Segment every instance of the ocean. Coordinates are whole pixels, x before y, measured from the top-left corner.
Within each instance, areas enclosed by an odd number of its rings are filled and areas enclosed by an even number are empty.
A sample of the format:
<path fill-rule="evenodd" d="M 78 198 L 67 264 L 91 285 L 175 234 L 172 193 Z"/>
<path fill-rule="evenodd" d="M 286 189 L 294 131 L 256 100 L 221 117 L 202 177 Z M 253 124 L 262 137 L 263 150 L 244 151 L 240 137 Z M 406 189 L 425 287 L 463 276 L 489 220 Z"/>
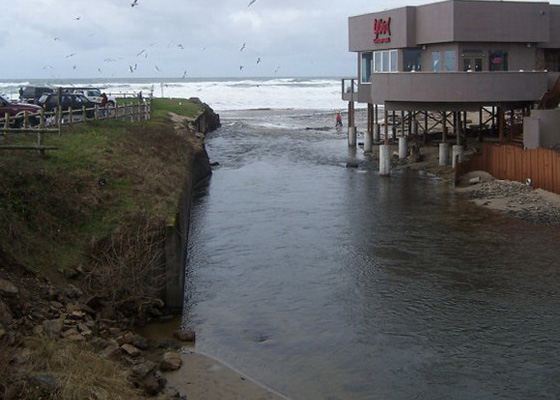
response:
<path fill-rule="evenodd" d="M 0 81 L 0 92 L 13 99 L 18 98 L 18 91 L 21 86 L 34 85 L 92 86 L 100 88 L 109 93 L 143 92 L 147 96 L 151 91 L 155 97 L 199 97 L 217 111 L 250 110 L 259 109 L 286 109 L 301 110 L 305 109 L 322 110 L 346 110 L 346 103 L 341 100 L 341 82 L 339 78 L 247 78 L 243 79 L 225 78 L 191 79 L 161 79 L 147 78 L 145 79 L 91 79 L 69 80 L 38 79 L 22 80 L 6 80 Z"/>

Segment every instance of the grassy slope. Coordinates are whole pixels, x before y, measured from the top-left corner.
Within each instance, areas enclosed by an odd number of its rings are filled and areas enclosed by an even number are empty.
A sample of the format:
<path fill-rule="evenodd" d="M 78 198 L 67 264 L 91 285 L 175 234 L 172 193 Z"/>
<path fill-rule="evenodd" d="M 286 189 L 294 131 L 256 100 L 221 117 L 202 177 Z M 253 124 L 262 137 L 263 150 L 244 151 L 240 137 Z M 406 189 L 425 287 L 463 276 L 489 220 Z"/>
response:
<path fill-rule="evenodd" d="M 171 220 L 175 214 L 183 183 L 188 173 L 189 158 L 198 145 L 184 136 L 176 134 L 168 117 L 169 111 L 189 117 L 198 115 L 200 107 L 183 99 L 165 100 L 153 100 L 153 118 L 150 122 L 132 123 L 109 121 L 78 125 L 59 136 L 47 136 L 44 144 L 57 146 L 60 150 L 50 152 L 45 159 L 31 151 L 0 152 L 0 230 L 0 251 L 19 264 L 53 278 L 57 276 L 56 271 L 78 266 L 85 261 L 88 247 L 93 241 L 108 236 L 128 216 L 138 213 L 148 213 L 152 217 Z"/>

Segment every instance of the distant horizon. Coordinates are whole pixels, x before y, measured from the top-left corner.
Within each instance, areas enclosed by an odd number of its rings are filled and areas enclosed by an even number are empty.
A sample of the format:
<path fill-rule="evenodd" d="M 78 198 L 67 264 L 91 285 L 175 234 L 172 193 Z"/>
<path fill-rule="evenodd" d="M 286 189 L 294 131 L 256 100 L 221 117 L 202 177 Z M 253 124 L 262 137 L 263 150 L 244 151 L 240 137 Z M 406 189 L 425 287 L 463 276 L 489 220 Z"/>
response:
<path fill-rule="evenodd" d="M 10 82 L 33 81 L 71 81 L 90 80 L 94 81 L 105 80 L 145 80 L 156 81 L 175 80 L 189 82 L 187 81 L 200 80 L 248 80 L 289 79 L 338 79 L 349 78 L 349 75 L 342 75 L 338 76 L 334 75 L 285 75 L 281 76 L 249 76 L 245 77 L 235 76 L 211 76 L 189 77 L 185 78 L 179 77 L 109 77 L 98 77 L 72 78 L 68 77 L 62 78 L 14 78 L 0 79 L 0 82 Z"/>

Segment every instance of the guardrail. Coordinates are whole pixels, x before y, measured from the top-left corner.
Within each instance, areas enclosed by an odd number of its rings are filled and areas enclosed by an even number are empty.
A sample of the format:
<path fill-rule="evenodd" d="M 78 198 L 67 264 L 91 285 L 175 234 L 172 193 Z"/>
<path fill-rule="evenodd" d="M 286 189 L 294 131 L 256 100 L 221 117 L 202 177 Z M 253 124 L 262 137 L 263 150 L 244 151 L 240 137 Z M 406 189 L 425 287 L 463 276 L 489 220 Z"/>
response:
<path fill-rule="evenodd" d="M 114 120 L 145 121 L 151 119 L 151 99 L 145 99 L 141 101 L 139 99 L 133 103 L 128 102 L 120 107 L 118 103 L 113 107 L 100 107 L 97 105 L 92 108 L 83 107 L 80 109 L 74 109 L 70 107 L 64 111 L 59 105 L 56 110 L 48 112 L 42 110 L 38 113 L 30 113 L 26 111 L 19 117 L 11 116 L 7 112 L 0 120 L 0 132 L 4 139 L 10 134 L 37 134 L 37 144 L 33 146 L 11 145 L 0 145 L 0 150 L 39 150 L 43 155 L 45 150 L 54 150 L 55 148 L 44 146 L 43 141 L 43 134 L 54 133 L 60 134 L 63 127 L 72 127 L 73 125 L 92 121 Z"/>

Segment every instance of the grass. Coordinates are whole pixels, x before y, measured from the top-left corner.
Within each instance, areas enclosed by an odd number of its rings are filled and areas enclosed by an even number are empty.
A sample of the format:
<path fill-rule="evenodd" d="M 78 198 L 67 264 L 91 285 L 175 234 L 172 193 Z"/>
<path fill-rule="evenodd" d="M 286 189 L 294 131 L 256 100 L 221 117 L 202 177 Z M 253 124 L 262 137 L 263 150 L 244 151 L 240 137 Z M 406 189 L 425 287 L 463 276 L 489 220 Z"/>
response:
<path fill-rule="evenodd" d="M 64 270 L 86 263 L 92 243 L 107 237 L 125 221 L 138 214 L 147 214 L 165 221 L 174 220 L 179 198 L 189 173 L 187 166 L 195 151 L 201 150 L 191 140 L 176 133 L 167 113 L 172 112 L 185 116 L 194 116 L 201 112 L 201 106 L 184 99 L 158 99 L 153 102 L 153 120 L 146 122 L 101 121 L 77 125 L 64 131 L 61 136 L 53 135 L 45 137 L 45 145 L 58 147 L 57 151 L 49 151 L 46 159 L 31 151 L 0 152 L 0 231 L 0 237 L 5 238 L 0 244 L 0 250 L 28 269 L 55 278 L 57 271 Z M 15 137 L 14 142 L 35 141 L 33 137 Z"/>

